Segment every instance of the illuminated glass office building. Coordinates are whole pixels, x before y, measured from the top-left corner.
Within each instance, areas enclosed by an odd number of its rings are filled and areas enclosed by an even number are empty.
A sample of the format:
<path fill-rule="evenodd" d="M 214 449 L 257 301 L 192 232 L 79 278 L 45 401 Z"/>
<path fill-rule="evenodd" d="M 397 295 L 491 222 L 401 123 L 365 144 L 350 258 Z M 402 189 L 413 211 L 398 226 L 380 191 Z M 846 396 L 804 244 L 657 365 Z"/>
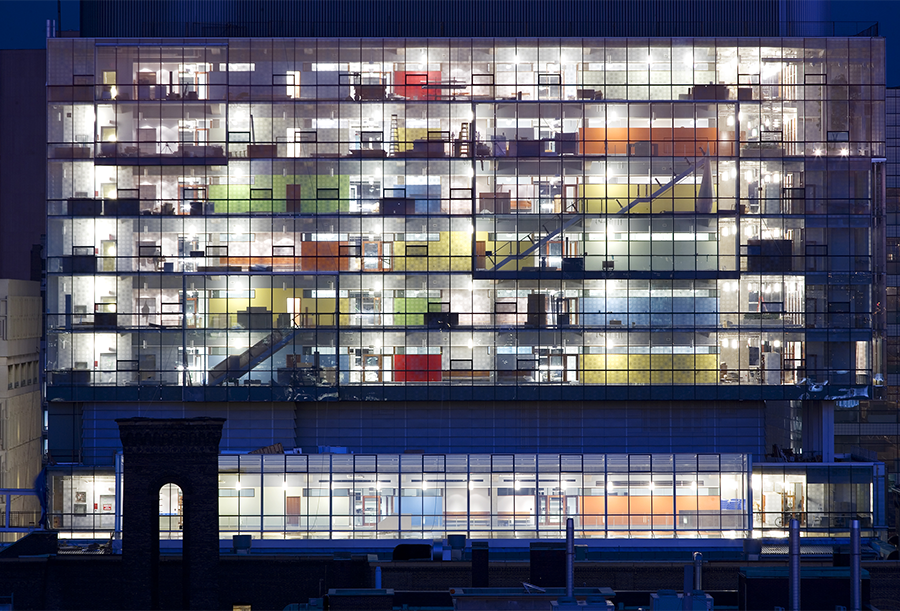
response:
<path fill-rule="evenodd" d="M 403 473 L 404 451 L 421 450 L 411 473 L 438 473 L 464 497 L 476 487 L 470 473 L 508 473 L 494 496 L 532 496 L 521 511 L 466 501 L 466 520 L 512 514 L 498 531 L 537 537 L 542 513 L 595 515 L 581 497 L 607 498 L 620 483 L 654 494 L 697 496 L 704 455 L 716 461 L 716 498 L 690 511 L 738 512 L 708 531 L 781 528 L 784 514 L 806 512 L 832 516 L 804 526 L 822 534 L 845 528 L 838 515 L 880 515 L 879 467 L 840 494 L 806 492 L 844 477 L 827 471 L 766 484 L 750 457 L 791 450 L 833 461 L 833 409 L 855 405 L 881 384 L 883 279 L 876 270 L 884 203 L 884 39 L 853 38 L 513 39 L 52 39 L 48 41 L 47 413 L 51 456 L 91 467 L 89 481 L 114 468 L 119 448 L 115 417 L 226 416 L 223 451 L 244 451 L 280 442 L 287 449 L 341 446 L 372 458 L 372 466 L 302 466 L 321 473 Z M 293 456 L 276 469 L 292 499 L 330 498 L 329 515 L 376 524 L 388 506 L 376 476 L 366 491 L 288 482 Z M 448 505 L 433 505 L 425 476 L 403 485 L 397 475 L 383 485 L 394 494 L 418 491 L 418 516 L 404 533 L 451 532 Z M 63 529 L 80 517 L 71 473 L 52 492 Z M 273 532 L 301 534 L 285 496 Z M 252 496 L 241 485 L 223 488 L 222 504 Z M 556 484 L 538 493 L 549 464 Z M 624 480 L 607 475 L 623 459 Z M 679 522 L 678 503 L 660 512 Z M 579 483 L 559 483 L 570 467 Z M 494 532 L 480 525 L 460 529 L 472 533 Z M 395 525 L 381 529 L 392 537 L 405 529 Z"/>

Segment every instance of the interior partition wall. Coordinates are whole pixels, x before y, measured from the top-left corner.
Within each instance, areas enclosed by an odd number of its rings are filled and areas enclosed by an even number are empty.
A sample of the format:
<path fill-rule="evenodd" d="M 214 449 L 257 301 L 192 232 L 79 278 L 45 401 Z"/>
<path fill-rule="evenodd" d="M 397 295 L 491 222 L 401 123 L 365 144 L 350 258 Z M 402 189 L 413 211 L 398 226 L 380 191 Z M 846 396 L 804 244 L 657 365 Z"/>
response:
<path fill-rule="evenodd" d="M 374 388 L 376 398 L 419 399 L 423 387 L 560 388 L 561 398 L 586 398 L 606 388 L 692 389 L 707 398 L 856 401 L 882 373 L 873 348 L 872 233 L 878 209 L 873 167 L 884 154 L 884 40 L 856 37 L 744 39 L 53 39 L 48 42 L 47 394 L 52 401 L 270 401 L 357 397 Z"/>

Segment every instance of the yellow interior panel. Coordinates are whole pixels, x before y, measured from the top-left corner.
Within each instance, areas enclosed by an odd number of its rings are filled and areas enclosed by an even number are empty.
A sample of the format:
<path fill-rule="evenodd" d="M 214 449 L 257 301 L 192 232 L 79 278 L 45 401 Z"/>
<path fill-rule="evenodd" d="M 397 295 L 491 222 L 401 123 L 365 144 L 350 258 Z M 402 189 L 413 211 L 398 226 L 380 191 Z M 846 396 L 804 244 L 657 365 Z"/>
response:
<path fill-rule="evenodd" d="M 288 298 L 300 298 L 303 290 L 283 289 L 254 289 L 254 297 L 250 298 L 208 299 L 207 307 L 209 314 L 220 314 L 227 315 L 227 327 L 231 327 L 237 324 L 237 312 L 253 307 L 265 307 L 273 313 L 273 322 L 275 322 L 274 316 L 288 312 L 287 302 Z M 305 326 L 334 326 L 335 298 L 303 298 L 301 302 L 301 311 L 294 314 L 308 314 L 297 322 Z M 349 298 L 340 298 L 341 325 L 349 325 Z"/>
<path fill-rule="evenodd" d="M 579 357 L 580 379 L 586 384 L 711 384 L 717 383 L 718 358 L 716 354 L 679 355 L 663 354 L 655 355 L 641 354 L 587 354 Z"/>
<path fill-rule="evenodd" d="M 495 242 L 485 240 L 485 251 L 495 253 L 486 257 L 486 269 L 493 269 L 495 265 L 501 262 L 513 253 L 522 253 L 532 246 L 531 241 L 524 241 L 516 243 L 512 242 Z M 536 251 L 520 258 L 511 260 L 502 266 L 498 271 L 516 271 L 528 267 L 534 267 Z M 485 237 L 488 233 L 484 233 Z"/>
<path fill-rule="evenodd" d="M 613 214 L 626 207 L 635 199 L 648 197 L 661 188 L 657 185 L 582 184 L 578 186 L 578 196 L 584 203 L 586 213 Z M 671 187 L 649 202 L 642 202 L 631 208 L 630 212 L 635 214 L 677 212 L 695 212 L 696 198 L 701 185 L 697 184 L 678 184 Z M 717 212 L 716 202 L 714 198 L 712 212 Z"/>
<path fill-rule="evenodd" d="M 413 150 L 413 141 L 427 139 L 429 130 L 426 128 L 413 128 L 399 127 L 397 131 L 398 135 L 398 147 L 400 151 L 404 151 Z"/>
<path fill-rule="evenodd" d="M 394 242 L 394 249 L 393 270 L 398 271 L 466 271 L 471 269 L 471 234 L 464 232 L 440 232 L 440 240 L 425 242 Z M 406 256 L 406 246 L 425 246 L 427 250 L 427 257 Z"/>

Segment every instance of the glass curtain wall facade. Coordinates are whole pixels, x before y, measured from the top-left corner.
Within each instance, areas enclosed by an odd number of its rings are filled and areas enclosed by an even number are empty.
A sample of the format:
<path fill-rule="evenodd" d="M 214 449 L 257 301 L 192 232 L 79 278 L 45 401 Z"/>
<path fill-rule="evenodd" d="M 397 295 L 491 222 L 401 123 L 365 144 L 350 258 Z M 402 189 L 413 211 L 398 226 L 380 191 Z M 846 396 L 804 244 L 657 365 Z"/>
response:
<path fill-rule="evenodd" d="M 560 398 L 596 398 L 608 388 L 646 386 L 666 397 L 720 398 L 849 400 L 866 394 L 879 369 L 873 338 L 873 228 L 880 190 L 873 160 L 884 157 L 884 41 L 874 37 L 814 39 L 207 39 L 173 40 L 53 39 L 48 41 L 47 397 L 50 401 L 213 400 L 263 401 L 314 398 L 419 398 L 422 386 L 467 387 L 558 387 Z"/>
<path fill-rule="evenodd" d="M 805 537 L 847 536 L 850 519 L 858 519 L 869 535 L 883 528 L 883 466 L 851 463 L 806 465 L 758 464 L 751 468 L 749 456 L 738 454 L 545 454 L 222 455 L 219 460 L 219 530 L 222 540 L 242 533 L 263 539 L 439 539 L 451 534 L 465 534 L 470 538 L 563 539 L 567 517 L 573 517 L 578 538 L 734 538 L 783 536 L 790 518 L 799 518 Z M 128 515 L 122 515 L 117 493 L 128 470 L 118 457 L 118 476 L 111 470 L 55 468 L 51 470 L 50 521 L 64 538 L 105 538 L 127 527 Z M 160 488 L 160 537 L 181 539 L 183 510 L 179 487 L 167 483 Z"/>

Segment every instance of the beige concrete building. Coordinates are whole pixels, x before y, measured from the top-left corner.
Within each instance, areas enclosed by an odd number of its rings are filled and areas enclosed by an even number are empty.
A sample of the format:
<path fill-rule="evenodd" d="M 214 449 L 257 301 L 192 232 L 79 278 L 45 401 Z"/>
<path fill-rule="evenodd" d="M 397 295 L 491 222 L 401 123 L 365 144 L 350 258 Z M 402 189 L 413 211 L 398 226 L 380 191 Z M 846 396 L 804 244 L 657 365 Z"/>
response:
<path fill-rule="evenodd" d="M 39 357 L 42 308 L 39 283 L 19 280 L 0 279 L 0 489 L 31 489 L 42 467 L 42 425 L 39 374 Z M 4 520 L 9 502 L 9 528 L 27 528 L 37 524 L 40 516 L 40 509 L 35 496 L 10 494 L 0 494 L 0 520 Z M 21 536 L 15 532 L 2 535 L 7 541 Z"/>

